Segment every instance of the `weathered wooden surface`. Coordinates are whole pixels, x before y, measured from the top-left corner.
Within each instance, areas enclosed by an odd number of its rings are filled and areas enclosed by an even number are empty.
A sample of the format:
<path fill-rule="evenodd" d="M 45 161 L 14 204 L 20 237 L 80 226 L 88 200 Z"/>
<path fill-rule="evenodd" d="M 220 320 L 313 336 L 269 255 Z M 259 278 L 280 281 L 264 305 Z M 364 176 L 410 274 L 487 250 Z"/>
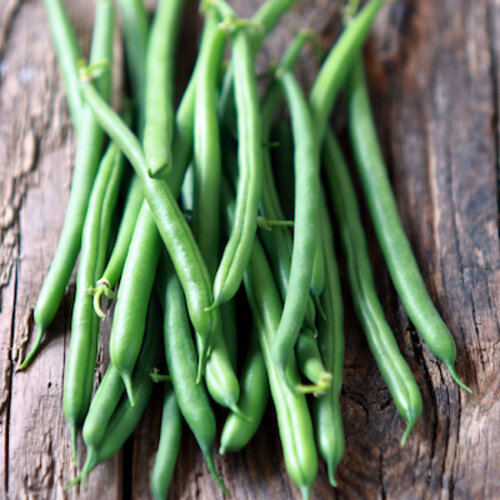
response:
<path fill-rule="evenodd" d="M 392 288 L 371 230 L 369 234 L 380 296 L 402 351 L 416 376 L 424 398 L 424 414 L 404 449 L 397 444 L 404 428 L 347 303 L 345 380 L 342 400 L 347 444 L 346 453 L 338 471 L 339 488 L 331 490 L 322 465 L 311 498 L 461 498 L 498 498 L 500 490 L 499 290 L 498 199 L 499 158 L 500 0 L 416 0 L 393 3 L 382 12 L 367 50 L 369 78 L 382 140 L 403 221 L 432 296 L 454 336 L 458 348 L 457 370 L 474 392 L 470 396 L 458 390 L 447 373 L 423 344 L 406 316 Z M 1 0 L 0 11 L 0 321 L 0 498 L 149 498 L 148 481 L 159 427 L 159 394 L 123 453 L 93 472 L 84 488 L 65 491 L 63 486 L 74 477 L 67 426 L 62 415 L 62 390 L 74 285 L 70 286 L 37 360 L 26 373 L 15 373 L 15 366 L 26 347 L 32 327 L 31 313 L 57 243 L 69 190 L 74 138 L 65 107 L 65 99 L 41 1 Z M 256 438 L 243 453 L 216 458 L 217 467 L 234 498 L 298 498 L 299 492 L 286 476 L 271 407 Z M 223 498 L 211 479 L 192 437 L 186 429 L 171 489 L 170 498 Z M 327 47 L 334 35 L 339 1 L 303 0 L 266 48 L 267 57 L 276 58 L 297 26 L 315 27 Z M 91 2 L 68 1 L 84 47 L 88 45 L 91 22 Z M 304 59 L 300 76 L 306 83 L 312 79 L 311 63 Z M 259 1 L 241 3 L 242 13 L 250 14 Z M 196 23 L 187 22 L 184 35 L 191 39 Z M 101 348 L 99 374 L 104 370 L 106 352 Z M 190 16 L 194 19 L 196 6 L 191 2 Z"/>

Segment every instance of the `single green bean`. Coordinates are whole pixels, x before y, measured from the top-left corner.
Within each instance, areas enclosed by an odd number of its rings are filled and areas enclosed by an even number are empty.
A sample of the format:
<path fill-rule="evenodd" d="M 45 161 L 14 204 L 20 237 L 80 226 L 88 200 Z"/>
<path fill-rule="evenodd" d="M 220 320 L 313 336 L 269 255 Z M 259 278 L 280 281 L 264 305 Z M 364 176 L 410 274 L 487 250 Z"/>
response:
<path fill-rule="evenodd" d="M 213 29 L 203 52 L 199 58 L 199 66 L 197 77 L 195 108 L 194 154 L 193 162 L 195 179 L 194 180 L 193 232 L 212 277 L 217 266 L 219 238 L 219 200 L 221 168 L 221 151 L 217 116 L 218 82 L 227 35 L 227 30 L 224 26 L 220 25 Z M 206 17 L 217 17 L 217 13 L 212 7 L 206 13 Z M 213 23 L 212 19 L 206 22 Z"/>
<path fill-rule="evenodd" d="M 363 327 L 369 346 L 391 394 L 399 414 L 409 423 L 400 441 L 403 446 L 422 411 L 422 398 L 417 384 L 409 367 L 401 354 L 393 334 L 385 318 L 383 310 L 376 294 L 365 237 L 355 193 L 341 149 L 332 133 L 328 130 L 325 142 L 324 154 L 325 168 L 336 217 L 347 262 L 347 271 L 356 314 Z"/>
<path fill-rule="evenodd" d="M 81 114 L 81 122 L 70 196 L 63 227 L 56 251 L 35 306 L 34 319 L 38 332 L 33 347 L 20 366 L 20 370 L 25 369 L 38 350 L 46 329 L 54 318 L 69 280 L 80 249 L 84 219 L 96 171 L 99 163 L 104 134 L 86 105 Z M 109 0 L 99 0 L 96 4 L 96 16 L 90 58 L 91 64 L 104 60 L 112 61 L 112 39 L 114 16 L 113 3 Z M 97 81 L 104 102 L 109 97 L 111 84 L 110 68 L 104 68 Z"/>
<path fill-rule="evenodd" d="M 356 163 L 374 227 L 394 285 L 409 317 L 432 352 L 445 363 L 452 377 L 458 385 L 467 391 L 472 392 L 459 378 L 455 370 L 456 348 L 452 335 L 432 302 L 427 290 L 402 224 L 377 136 L 365 80 L 362 60 L 358 56 L 348 87 L 348 122 Z"/>
<path fill-rule="evenodd" d="M 58 60 L 60 65 L 70 113 L 74 127 L 78 137 L 83 110 L 83 105 L 79 89 L 79 73 L 76 62 L 82 58 L 80 49 L 76 35 L 62 0 L 45 0 L 45 6 L 51 34 Z"/>
<path fill-rule="evenodd" d="M 320 204 L 320 222 L 325 261 L 325 289 L 322 297 L 323 307 L 326 313 L 324 318 L 319 319 L 319 329 L 318 342 L 321 356 L 325 363 L 325 367 L 332 373 L 333 379 L 329 390 L 322 397 L 313 400 L 313 417 L 318 447 L 320 454 L 327 464 L 329 480 L 332 486 L 336 487 L 335 471 L 344 453 L 345 447 L 345 441 L 340 404 L 340 397 L 342 382 L 344 356 L 343 309 L 342 296 L 339 273 L 334 248 L 333 235 L 325 197 L 321 189 Z"/>
<path fill-rule="evenodd" d="M 257 228 L 257 217 L 262 188 L 262 158 L 261 125 L 260 113 L 253 54 L 249 37 L 244 28 L 239 28 L 233 36 L 233 45 L 232 60 L 234 71 L 235 98 L 238 115 L 238 154 L 239 176 L 235 216 L 235 222 L 216 274 L 214 282 L 214 295 L 215 299 L 212 308 L 231 299 L 235 294 L 241 283 L 243 273 L 248 263 Z"/>
<path fill-rule="evenodd" d="M 174 64 L 177 34 L 180 24 L 180 17 L 184 4 L 184 0 L 159 0 L 149 35 L 146 58 L 145 110 L 144 148 L 149 176 L 156 177 L 161 171 L 172 168 L 172 146 L 174 131 L 174 111 L 173 107 L 174 91 Z"/>
<path fill-rule="evenodd" d="M 166 360 L 179 407 L 182 414 L 196 438 L 205 457 L 210 472 L 225 494 L 227 494 L 225 487 L 216 471 L 213 456 L 216 428 L 215 416 L 213 412 L 203 384 L 197 384 L 195 380 L 197 371 L 195 350 L 191 338 L 191 331 L 186 313 L 184 296 L 178 279 L 171 269 L 170 265 L 164 262 L 162 256 L 162 264 L 159 275 L 159 288 L 164 291 L 161 296 L 163 301 L 165 317 L 164 324 L 164 336 Z"/>
<path fill-rule="evenodd" d="M 243 418 L 239 415 L 233 412 L 229 414 L 224 425 L 221 436 L 219 453 L 223 455 L 226 451 L 233 452 L 239 451 L 245 447 L 254 435 L 258 428 L 262 419 L 269 397 L 269 391 L 265 364 L 262 353 L 259 346 L 257 332 L 253 332 L 246 362 L 242 372 L 240 384 L 241 392 L 239 403 L 239 408 L 248 418 Z"/>
<path fill-rule="evenodd" d="M 71 334 L 68 357 L 65 366 L 63 406 L 65 417 L 71 428 L 74 458 L 76 464 L 77 436 L 78 427 L 85 417 L 90 403 L 97 352 L 97 340 L 99 321 L 93 311 L 92 298 L 89 292 L 95 280 L 96 274 L 100 273 L 102 269 L 97 268 L 99 257 L 101 214 L 108 182 L 115 164 L 117 146 L 111 145 L 104 156 L 99 168 L 89 201 L 88 209 L 83 229 L 81 253 L 77 276 L 75 299 L 72 317 Z"/>
<path fill-rule="evenodd" d="M 198 380 L 201 376 L 205 365 L 205 358 L 212 334 L 215 329 L 217 321 L 217 313 L 208 310 L 213 301 L 209 274 L 205 263 L 186 220 L 168 186 L 164 181 L 150 178 L 147 174 L 147 167 L 142 149 L 137 139 L 120 118 L 99 95 L 90 82 L 82 82 L 82 95 L 107 133 L 120 147 L 133 166 L 140 180 L 145 197 L 157 226 L 161 237 L 166 246 L 184 290 L 190 317 L 196 332 L 204 338 L 204 349 L 199 361 Z M 174 170 L 171 175 L 180 175 Z"/>
<path fill-rule="evenodd" d="M 132 373 L 141 349 L 145 330 L 148 305 L 153 287 L 159 257 L 162 245 L 155 223 L 151 216 L 147 205 L 144 201 L 136 224 L 125 263 L 118 293 L 110 338 L 110 359 L 114 366 L 120 371 L 131 405 L 134 406 L 134 395 L 132 391 Z"/>
<path fill-rule="evenodd" d="M 262 4 L 252 18 L 255 25 L 262 28 L 250 32 L 254 54 L 257 54 L 264 39 L 267 35 L 274 27 L 278 21 L 298 0 L 268 0 Z M 223 126 L 231 133 L 234 129 L 237 123 L 234 94 L 233 67 L 230 61 L 224 77 L 222 86 L 218 109 L 219 119 Z"/>
<path fill-rule="evenodd" d="M 121 21 L 121 25 L 125 46 L 125 54 L 129 71 L 135 103 L 138 111 L 138 117 L 136 127 L 138 134 L 142 136 L 144 128 L 145 116 L 146 75 L 145 66 L 149 28 L 148 13 L 142 0 L 118 0 L 118 4 Z"/>
<path fill-rule="evenodd" d="M 314 131 L 314 127 L 311 114 L 306 100 L 297 81 L 290 71 L 285 71 L 280 74 L 279 78 L 283 86 L 291 113 L 295 150 L 295 197 L 294 240 L 291 263 L 289 284 L 283 310 L 274 342 L 273 349 L 273 356 L 279 369 L 284 373 L 304 320 L 311 283 L 314 255 L 318 239 L 317 235 L 319 231 L 318 224 L 319 217 L 318 206 L 319 180 L 319 152 Z"/>
<path fill-rule="evenodd" d="M 292 249 L 292 238 L 288 228 L 273 227 L 271 231 L 261 231 L 261 237 L 270 259 L 274 273 L 279 285 L 281 295 L 284 301 L 287 292 L 290 278 L 290 273 Z M 279 220 L 285 219 L 274 181 L 271 164 L 270 147 L 263 147 L 263 184 L 261 204 L 261 211 L 266 219 Z M 264 144 L 269 142 L 272 120 L 282 96 L 282 86 L 276 80 L 271 86 L 267 93 L 262 106 L 262 140 Z M 304 43 L 314 35 L 308 30 L 301 30 L 296 35 L 279 62 L 279 68 L 291 70 L 297 61 Z M 310 298 L 306 307 L 305 319 L 306 327 L 315 331 L 315 308 Z"/>
<path fill-rule="evenodd" d="M 182 430 L 182 420 L 181 415 L 171 383 L 166 383 L 164 387 L 164 400 L 162 412 L 162 416 L 160 437 L 154 465 L 151 477 L 151 489 L 156 500 L 167 499 L 168 490 L 175 465 L 180 445 Z"/>

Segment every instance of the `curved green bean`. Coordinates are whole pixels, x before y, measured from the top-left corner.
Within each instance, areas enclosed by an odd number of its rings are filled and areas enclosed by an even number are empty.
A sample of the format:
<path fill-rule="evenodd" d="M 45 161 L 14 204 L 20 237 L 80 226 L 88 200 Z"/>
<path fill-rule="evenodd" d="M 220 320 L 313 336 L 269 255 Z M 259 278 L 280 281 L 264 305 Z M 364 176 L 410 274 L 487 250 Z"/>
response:
<path fill-rule="evenodd" d="M 33 347 L 20 366 L 20 370 L 26 368 L 38 350 L 46 329 L 54 318 L 71 275 L 81 245 L 82 231 L 89 198 L 100 158 L 104 135 L 102 130 L 94 118 L 92 113 L 86 105 L 81 114 L 81 123 L 70 195 L 63 227 L 56 251 L 35 306 L 34 319 L 38 332 Z M 96 18 L 93 35 L 90 59 L 91 64 L 103 60 L 112 61 L 112 39 L 114 16 L 113 3 L 109 0 L 99 0 L 96 4 Z M 104 68 L 97 81 L 104 102 L 109 97 L 111 84 L 110 68 Z"/>
<path fill-rule="evenodd" d="M 428 293 L 417 263 L 404 230 L 378 141 L 367 90 L 362 62 L 358 56 L 348 87 L 348 104 L 349 128 L 358 171 L 378 240 L 385 258 L 391 278 L 409 317 L 432 352 L 445 363 L 452 377 L 458 385 L 467 391 L 472 392 L 459 378 L 455 370 L 456 348 L 452 335 L 434 305 Z"/>
<path fill-rule="evenodd" d="M 239 175 L 235 214 L 235 222 L 230 236 L 226 246 L 214 280 L 214 301 L 211 307 L 215 307 L 231 299 L 235 294 L 241 283 L 243 273 L 248 263 L 257 228 L 258 207 L 260 200 L 262 188 L 262 159 L 261 122 L 253 53 L 248 35 L 244 28 L 237 30 L 233 37 L 233 47 L 232 60 L 234 71 L 235 98 L 238 117 L 238 153 Z"/>
<path fill-rule="evenodd" d="M 294 242 L 292 252 L 289 283 L 282 313 L 273 347 L 273 356 L 279 369 L 284 373 L 304 320 L 311 283 L 315 249 L 318 241 L 318 234 L 319 153 L 312 118 L 308 106 L 297 81 L 289 71 L 284 71 L 279 77 L 284 89 L 291 113 L 295 150 L 295 195 Z"/>

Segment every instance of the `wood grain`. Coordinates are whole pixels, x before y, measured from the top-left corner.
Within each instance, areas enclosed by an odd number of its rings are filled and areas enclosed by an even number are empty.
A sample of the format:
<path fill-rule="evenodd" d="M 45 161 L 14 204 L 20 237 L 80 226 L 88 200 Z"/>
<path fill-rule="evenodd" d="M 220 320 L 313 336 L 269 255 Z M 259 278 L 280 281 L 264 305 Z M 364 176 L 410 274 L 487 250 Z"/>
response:
<path fill-rule="evenodd" d="M 338 471 L 338 489 L 330 489 L 323 464 L 310 498 L 497 499 L 500 491 L 500 451 L 499 298 L 500 270 L 498 221 L 500 53 L 500 0 L 403 0 L 383 8 L 366 50 L 368 74 L 379 130 L 403 222 L 432 297 L 458 343 L 457 370 L 474 392 L 469 396 L 455 386 L 446 371 L 423 344 L 401 306 L 388 277 L 368 217 L 367 228 L 379 296 L 402 351 L 415 374 L 424 399 L 424 413 L 405 448 L 398 447 L 404 424 L 397 414 L 353 314 L 346 285 L 346 358 L 342 401 L 347 449 Z M 64 485 L 74 477 L 68 431 L 62 412 L 62 391 L 74 288 L 72 281 L 38 358 L 25 374 L 14 371 L 33 333 L 32 310 L 57 243 L 68 198 L 75 142 L 67 112 L 63 88 L 50 39 L 42 0 L 4 0 L 0 7 L 0 176 L 0 499 L 118 498 L 149 499 L 149 478 L 160 425 L 161 391 L 157 391 L 134 436 L 118 456 L 94 470 L 84 488 L 65 490 Z M 299 498 L 299 492 L 286 475 L 271 404 L 257 436 L 243 452 L 216 458 L 216 464 L 234 499 Z M 328 0 L 303 0 L 285 19 L 264 48 L 258 67 L 278 58 L 297 27 L 312 27 L 319 33 L 321 44 L 328 49 L 339 30 L 339 2 Z M 222 499 L 186 426 L 170 492 L 171 499 Z M 200 25 L 195 3 L 191 0 L 184 26 L 179 73 L 188 74 Z M 84 51 L 88 46 L 92 23 L 91 2 L 67 1 Z M 306 86 L 310 84 L 318 67 L 309 49 L 302 59 L 298 74 Z M 251 15 L 260 0 L 232 2 L 243 15 Z M 107 362 L 106 332 L 100 350 L 97 383 Z M 335 120 L 342 127 L 343 117 L 338 113 Z M 219 428 L 225 412 L 219 411 Z M 81 442 L 80 462 L 85 458 Z"/>

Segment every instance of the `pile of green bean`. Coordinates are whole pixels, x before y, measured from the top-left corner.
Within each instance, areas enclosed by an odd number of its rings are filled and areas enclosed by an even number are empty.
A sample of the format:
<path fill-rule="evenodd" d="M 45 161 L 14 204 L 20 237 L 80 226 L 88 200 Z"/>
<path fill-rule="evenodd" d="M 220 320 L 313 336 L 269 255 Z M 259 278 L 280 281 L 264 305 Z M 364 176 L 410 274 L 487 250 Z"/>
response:
<path fill-rule="evenodd" d="M 201 1 L 204 26 L 194 70 L 179 105 L 175 107 L 176 45 L 185 0 L 159 0 L 151 20 L 141 0 L 118 0 L 130 91 L 118 114 L 109 105 L 115 17 L 113 0 L 98 0 L 89 61 L 85 64 L 62 0 L 44 0 L 67 94 L 68 105 L 78 139 L 71 194 L 60 241 L 33 313 L 38 334 L 20 369 L 27 368 L 60 304 L 78 255 L 79 259 L 69 354 L 65 364 L 64 413 L 70 426 L 76 466 L 79 430 L 87 447 L 87 458 L 74 482 L 83 481 L 92 469 L 116 453 L 136 427 L 157 382 L 163 384 L 164 400 L 161 434 L 150 486 L 156 498 L 165 498 L 178 452 L 183 418 L 192 430 L 215 480 L 226 491 L 215 467 L 216 420 L 210 398 L 229 412 L 220 437 L 220 453 L 240 451 L 257 431 L 270 395 L 276 410 L 286 469 L 307 499 L 318 469 L 317 450 L 327 464 L 330 482 L 335 487 L 335 472 L 345 448 L 340 407 L 344 350 L 342 297 L 332 232 L 337 230 L 344 254 L 353 303 L 370 348 L 400 414 L 408 424 L 400 443 L 404 444 L 422 411 L 420 390 L 391 332 L 376 294 L 367 245 L 351 175 L 329 122 L 338 93 L 344 88 L 351 145 L 370 215 L 394 285 L 410 318 L 435 356 L 444 362 L 455 381 L 468 391 L 455 372 L 455 346 L 452 336 L 430 300 L 401 223 L 376 135 L 360 52 L 383 0 L 369 0 L 357 14 L 358 1 L 350 0 L 345 8 L 345 28 L 325 59 L 307 97 L 292 72 L 303 46 L 315 34 L 299 31 L 273 71 L 266 89 L 259 93 L 254 62 L 264 37 L 297 0 L 267 0 L 251 19 L 242 19 L 224 0 Z M 104 317 L 103 295 L 111 301 L 118 288 L 109 346 L 110 364 L 96 393 L 92 397 L 100 318 Z M 252 314 L 253 332 L 249 341 L 240 341 L 249 318 L 241 318 L 233 297 L 244 288 Z M 293 185 L 278 189 L 273 171 L 285 177 L 293 164 Z M 315 394 L 308 405 L 305 394 Z M 231 58 L 224 60 L 229 45 Z"/>

